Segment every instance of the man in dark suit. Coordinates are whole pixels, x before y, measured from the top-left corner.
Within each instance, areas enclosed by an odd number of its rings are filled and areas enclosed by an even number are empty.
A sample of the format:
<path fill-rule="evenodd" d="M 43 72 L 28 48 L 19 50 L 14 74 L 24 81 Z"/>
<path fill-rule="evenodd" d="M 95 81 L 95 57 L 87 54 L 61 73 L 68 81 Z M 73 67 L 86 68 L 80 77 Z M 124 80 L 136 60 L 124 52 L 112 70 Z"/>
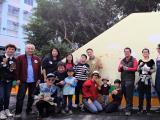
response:
<path fill-rule="evenodd" d="M 34 91 L 36 87 L 36 84 L 40 82 L 41 72 L 41 62 L 39 58 L 37 56 L 33 55 L 33 53 L 35 50 L 35 46 L 32 44 L 27 44 L 25 50 L 25 54 L 21 55 L 17 57 L 17 84 L 19 84 L 19 88 L 17 96 L 16 108 L 15 117 L 21 117 L 22 107 L 23 107 L 23 103 L 27 89 L 28 87 L 28 99 L 26 113 L 29 114 L 32 112 L 32 105 L 34 101 L 33 97 Z"/>

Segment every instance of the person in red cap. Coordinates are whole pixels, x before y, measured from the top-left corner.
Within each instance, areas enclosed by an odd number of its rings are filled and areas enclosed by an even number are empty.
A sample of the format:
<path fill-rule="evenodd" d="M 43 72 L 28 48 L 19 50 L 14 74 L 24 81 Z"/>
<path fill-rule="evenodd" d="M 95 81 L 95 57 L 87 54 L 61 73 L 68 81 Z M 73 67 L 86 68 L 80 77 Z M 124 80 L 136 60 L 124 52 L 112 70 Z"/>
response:
<path fill-rule="evenodd" d="M 99 84 L 95 81 L 100 78 L 99 72 L 98 71 L 94 71 L 91 76 L 91 79 L 88 80 L 84 82 L 82 89 L 83 97 L 83 101 L 84 107 L 88 109 L 89 111 L 93 113 L 97 113 L 103 110 L 102 106 L 97 100 L 99 89 L 98 90 L 99 86 Z"/>

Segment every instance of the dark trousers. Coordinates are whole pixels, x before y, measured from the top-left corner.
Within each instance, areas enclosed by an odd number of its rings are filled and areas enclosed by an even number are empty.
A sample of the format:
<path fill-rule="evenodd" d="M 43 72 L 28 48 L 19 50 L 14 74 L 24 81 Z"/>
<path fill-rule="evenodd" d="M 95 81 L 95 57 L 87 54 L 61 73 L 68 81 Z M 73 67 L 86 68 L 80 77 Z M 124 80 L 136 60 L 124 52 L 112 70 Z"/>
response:
<path fill-rule="evenodd" d="M 143 110 L 144 95 L 146 95 L 146 99 L 147 103 L 146 108 L 147 111 L 150 111 L 151 105 L 151 84 L 147 85 L 144 84 L 144 82 L 139 82 L 138 85 L 139 99 L 139 109 L 140 111 Z"/>
<path fill-rule="evenodd" d="M 72 97 L 73 97 L 73 95 L 64 95 L 63 98 L 64 99 L 64 104 L 63 107 L 64 109 L 67 107 L 69 108 L 69 110 L 72 110 Z M 67 98 L 68 98 L 68 102 L 67 102 Z M 67 104 L 68 103 L 68 104 Z"/>
<path fill-rule="evenodd" d="M 121 85 L 122 89 L 122 91 L 124 95 L 126 102 L 126 112 L 128 112 L 132 110 L 133 104 L 133 99 L 134 85 L 134 80 L 129 80 L 125 81 L 122 81 Z"/>
<path fill-rule="evenodd" d="M 109 103 L 105 108 L 105 111 L 106 113 L 110 113 L 118 111 L 119 104 L 117 104 L 113 102 Z"/>
<path fill-rule="evenodd" d="M 49 104 L 48 102 L 41 100 L 37 102 L 36 105 L 37 108 L 39 112 L 39 115 L 43 117 L 47 117 L 51 114 L 49 113 L 53 113 L 55 108 L 54 107 L 54 106 Z"/>
<path fill-rule="evenodd" d="M 75 92 L 75 104 L 79 105 L 80 99 L 79 100 L 79 95 L 82 94 L 82 88 L 83 84 L 85 81 L 78 80 L 77 87 L 76 85 Z"/>
<path fill-rule="evenodd" d="M 1 82 L 0 85 L 0 111 L 8 109 L 9 105 L 10 97 L 12 86 L 12 81 L 8 81 L 10 82 Z"/>
<path fill-rule="evenodd" d="M 23 105 L 23 103 L 26 93 L 28 87 L 28 99 L 26 112 L 28 112 L 32 111 L 32 105 L 34 101 L 34 91 L 36 87 L 36 83 L 35 82 L 33 83 L 21 83 L 19 86 L 18 94 L 17 95 L 16 110 L 16 114 L 21 114 Z"/>

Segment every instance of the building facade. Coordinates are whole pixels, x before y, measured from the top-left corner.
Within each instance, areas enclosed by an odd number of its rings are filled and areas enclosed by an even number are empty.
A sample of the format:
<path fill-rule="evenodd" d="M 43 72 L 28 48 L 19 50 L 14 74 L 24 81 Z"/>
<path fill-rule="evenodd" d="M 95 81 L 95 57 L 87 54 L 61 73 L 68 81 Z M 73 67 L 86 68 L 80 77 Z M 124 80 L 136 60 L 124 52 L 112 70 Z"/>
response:
<path fill-rule="evenodd" d="M 36 7 L 36 0 L 0 0 L 0 46 L 2 47 L 9 43 L 15 44 L 19 49 L 22 52 L 20 53 L 24 53 L 25 40 L 25 36 L 23 28 L 23 26 L 27 24 L 28 23 L 33 11 L 33 8 Z"/>

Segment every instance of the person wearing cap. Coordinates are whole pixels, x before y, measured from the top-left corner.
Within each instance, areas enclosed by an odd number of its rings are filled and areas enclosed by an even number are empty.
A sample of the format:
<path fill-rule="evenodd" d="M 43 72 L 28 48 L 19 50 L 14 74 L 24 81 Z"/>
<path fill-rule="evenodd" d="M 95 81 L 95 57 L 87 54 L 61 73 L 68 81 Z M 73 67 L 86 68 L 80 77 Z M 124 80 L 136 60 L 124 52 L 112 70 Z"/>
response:
<path fill-rule="evenodd" d="M 157 67 L 156 72 L 156 76 L 155 85 L 155 89 L 157 93 L 157 96 L 160 104 L 160 44 L 158 44 L 157 51 L 158 55 L 156 61 L 156 69 Z M 160 112 L 160 107 L 159 110 Z"/>
<path fill-rule="evenodd" d="M 109 82 L 108 78 L 103 78 L 102 81 L 103 83 L 100 88 L 101 88 L 100 91 L 100 93 L 103 97 L 104 106 L 106 106 L 108 104 L 109 100 L 109 90 L 111 86 L 111 84 Z"/>
<path fill-rule="evenodd" d="M 13 116 L 9 110 L 9 104 L 11 91 L 12 85 L 13 80 L 16 80 L 16 58 L 14 57 L 16 49 L 16 46 L 12 44 L 8 44 L 5 48 L 5 54 L 1 56 L 0 57 L 0 119 L 7 119 L 5 118 Z"/>
<path fill-rule="evenodd" d="M 32 44 L 26 44 L 25 49 L 25 54 L 23 54 L 17 57 L 16 61 L 17 61 L 16 67 L 17 75 L 17 83 L 19 86 L 17 97 L 16 106 L 15 117 L 20 119 L 22 111 L 23 103 L 27 90 L 28 88 L 28 97 L 26 113 L 28 114 L 33 113 L 32 110 L 32 105 L 34 101 L 33 94 L 36 87 L 36 84 L 40 82 L 41 78 L 41 61 L 39 57 L 35 55 L 34 56 L 35 46 Z"/>
<path fill-rule="evenodd" d="M 129 49 L 128 47 L 124 49 L 125 58 L 122 59 L 119 65 L 118 70 L 121 74 L 121 81 L 122 81 L 121 83 L 122 91 L 124 95 L 126 102 L 125 114 L 126 116 L 130 116 L 132 111 L 133 103 L 133 98 L 134 88 L 135 78 L 135 74 L 137 70 L 138 66 L 138 62 L 137 62 L 136 58 L 134 58 L 131 54 L 132 51 L 130 47 Z"/>
<path fill-rule="evenodd" d="M 65 114 L 67 112 L 70 114 L 72 114 L 72 100 L 73 96 L 75 93 L 75 88 L 77 84 L 77 81 L 75 77 L 73 77 L 74 75 L 74 70 L 73 68 L 69 68 L 67 71 L 68 77 L 65 78 L 63 82 L 60 83 L 64 86 L 63 89 L 63 98 L 64 100 L 62 113 Z"/>
<path fill-rule="evenodd" d="M 88 79 L 88 80 L 84 82 L 82 89 L 83 95 L 82 93 L 83 97 L 83 101 L 84 107 L 90 111 L 92 113 L 97 113 L 103 110 L 102 105 L 97 101 L 98 93 L 99 95 L 99 91 L 98 87 L 99 89 L 99 84 L 96 82 L 98 78 L 99 80 L 100 76 L 100 75 L 98 71 L 94 71 L 91 76 L 91 79 Z"/>
<path fill-rule="evenodd" d="M 121 88 L 121 81 L 117 79 L 114 81 L 115 90 L 114 90 L 111 92 L 112 100 L 105 108 L 105 112 L 108 113 L 114 112 L 118 111 L 119 105 L 120 107 L 121 101 L 123 96 Z"/>
<path fill-rule="evenodd" d="M 38 117 L 40 118 L 47 117 L 51 114 L 49 113 L 54 113 L 56 109 L 57 107 L 58 109 L 60 102 L 59 104 L 60 99 L 57 96 L 57 88 L 54 84 L 56 76 L 52 73 L 48 73 L 50 74 L 47 74 L 45 83 L 42 83 L 37 86 L 35 92 L 34 91 L 35 97 L 34 96 L 35 102 L 35 103 L 37 110 L 38 108 L 39 115 Z"/>

